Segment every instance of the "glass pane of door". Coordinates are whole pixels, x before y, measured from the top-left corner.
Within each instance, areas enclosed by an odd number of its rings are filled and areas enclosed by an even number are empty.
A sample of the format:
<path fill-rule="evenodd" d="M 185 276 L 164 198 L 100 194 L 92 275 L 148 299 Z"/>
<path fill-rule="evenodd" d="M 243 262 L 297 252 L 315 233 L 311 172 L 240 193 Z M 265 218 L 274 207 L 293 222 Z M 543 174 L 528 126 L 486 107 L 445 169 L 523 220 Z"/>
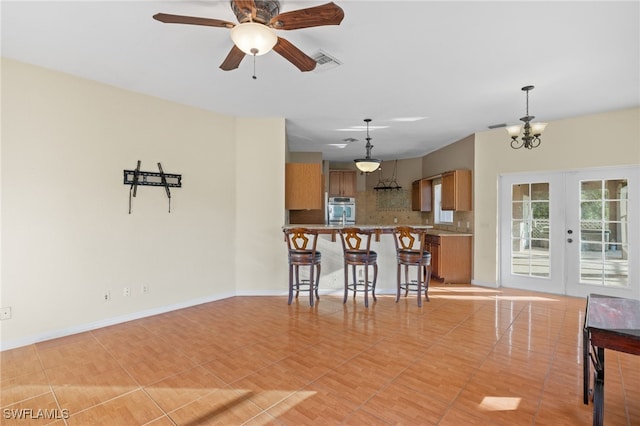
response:
<path fill-rule="evenodd" d="M 521 183 L 513 184 L 511 190 L 511 273 L 515 275 L 543 277 L 550 277 L 549 235 L 551 226 L 549 212 L 549 182 L 540 183 Z"/>
<path fill-rule="evenodd" d="M 628 183 L 626 179 L 580 180 L 580 242 L 579 277 L 580 283 L 617 288 L 629 288 L 629 271 L 628 250 L 629 246 L 628 225 Z"/>

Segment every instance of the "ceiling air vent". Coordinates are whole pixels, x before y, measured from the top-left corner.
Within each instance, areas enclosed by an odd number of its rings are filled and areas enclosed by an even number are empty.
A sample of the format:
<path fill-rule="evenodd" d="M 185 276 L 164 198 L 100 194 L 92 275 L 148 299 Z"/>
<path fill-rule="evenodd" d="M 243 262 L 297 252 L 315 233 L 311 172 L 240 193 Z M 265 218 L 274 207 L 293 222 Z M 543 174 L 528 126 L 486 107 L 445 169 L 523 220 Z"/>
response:
<path fill-rule="evenodd" d="M 317 65 L 314 70 L 316 72 L 323 72 L 330 69 L 334 68 L 342 64 L 341 62 L 334 57 L 321 50 L 310 56 L 316 61 Z"/>

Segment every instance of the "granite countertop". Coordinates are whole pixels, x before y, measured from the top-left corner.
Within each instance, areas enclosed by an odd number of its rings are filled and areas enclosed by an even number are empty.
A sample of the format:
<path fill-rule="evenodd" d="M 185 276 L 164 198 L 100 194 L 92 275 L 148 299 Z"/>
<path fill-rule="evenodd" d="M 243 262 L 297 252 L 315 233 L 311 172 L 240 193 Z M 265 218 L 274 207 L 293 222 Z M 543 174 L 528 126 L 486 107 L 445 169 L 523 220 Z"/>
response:
<path fill-rule="evenodd" d="M 392 225 L 372 224 L 367 224 L 345 225 L 346 226 L 338 225 L 312 224 L 291 224 L 282 226 L 284 229 L 289 228 L 302 227 L 310 229 L 338 230 L 343 228 L 352 227 L 356 227 L 364 229 L 391 229 L 395 228 L 399 226 L 410 226 L 415 228 L 424 229 L 430 229 L 434 227 L 431 225 L 406 225 L 396 224 Z"/>
<path fill-rule="evenodd" d="M 472 236 L 473 234 L 469 232 L 447 231 L 449 230 L 434 229 L 434 225 L 400 224 L 394 224 L 390 225 L 384 224 L 358 224 L 346 226 L 347 227 L 356 227 L 364 229 L 376 229 L 385 231 L 389 231 L 399 226 L 410 226 L 414 228 L 427 230 L 427 234 L 442 236 Z M 330 231 L 337 231 L 345 227 L 340 225 L 309 224 L 290 224 L 283 226 L 283 229 L 300 227 L 319 230 Z"/>

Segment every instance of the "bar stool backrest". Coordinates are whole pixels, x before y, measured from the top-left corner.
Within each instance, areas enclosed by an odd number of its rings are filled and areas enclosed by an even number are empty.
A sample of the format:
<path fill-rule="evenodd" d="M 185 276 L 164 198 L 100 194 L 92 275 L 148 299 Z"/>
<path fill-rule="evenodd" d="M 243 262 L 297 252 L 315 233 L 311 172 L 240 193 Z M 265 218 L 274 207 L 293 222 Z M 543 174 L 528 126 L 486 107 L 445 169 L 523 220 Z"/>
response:
<path fill-rule="evenodd" d="M 368 230 L 364 230 L 359 228 L 353 227 L 348 228 L 344 228 L 339 231 L 342 237 L 341 239 L 344 251 L 350 250 L 351 251 L 355 250 L 362 251 L 370 252 L 371 238 L 372 231 Z M 366 236 L 366 243 L 363 248 L 361 248 L 363 241 L 363 236 Z"/>
<path fill-rule="evenodd" d="M 415 228 L 404 226 L 394 228 L 396 250 L 414 251 L 419 252 L 422 257 L 425 249 L 426 233 L 421 230 Z"/>
<path fill-rule="evenodd" d="M 317 245 L 317 231 L 305 228 L 290 228 L 284 230 L 286 242 L 288 246 L 289 252 L 308 252 L 315 253 Z"/>

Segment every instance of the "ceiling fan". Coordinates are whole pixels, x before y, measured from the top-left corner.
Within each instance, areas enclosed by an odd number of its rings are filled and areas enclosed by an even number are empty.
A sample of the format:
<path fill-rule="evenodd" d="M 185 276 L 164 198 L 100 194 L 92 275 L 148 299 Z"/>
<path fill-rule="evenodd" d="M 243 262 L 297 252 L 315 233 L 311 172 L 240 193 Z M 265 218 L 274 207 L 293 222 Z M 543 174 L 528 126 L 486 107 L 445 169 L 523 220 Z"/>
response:
<path fill-rule="evenodd" d="M 217 19 L 176 15 L 161 13 L 155 14 L 153 18 L 164 23 L 171 23 L 221 27 L 231 29 L 231 35 L 234 45 L 225 59 L 220 66 L 221 70 L 229 71 L 237 68 L 246 54 L 255 56 L 262 55 L 273 49 L 279 54 L 303 72 L 313 70 L 317 62 L 284 38 L 277 36 L 273 30 L 290 30 L 329 25 L 339 25 L 344 17 L 344 13 L 341 8 L 332 2 L 322 5 L 283 13 L 279 13 L 280 5 L 279 0 L 230 0 L 231 7 L 239 23 L 235 24 L 231 22 Z"/>

